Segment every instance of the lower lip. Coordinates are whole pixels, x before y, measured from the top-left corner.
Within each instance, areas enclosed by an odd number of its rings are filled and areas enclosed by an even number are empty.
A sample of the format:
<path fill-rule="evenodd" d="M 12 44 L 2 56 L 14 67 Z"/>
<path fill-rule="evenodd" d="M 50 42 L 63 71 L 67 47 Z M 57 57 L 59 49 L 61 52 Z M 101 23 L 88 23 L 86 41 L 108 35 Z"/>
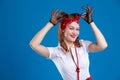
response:
<path fill-rule="evenodd" d="M 76 36 L 71 36 L 72 38 L 76 38 Z"/>

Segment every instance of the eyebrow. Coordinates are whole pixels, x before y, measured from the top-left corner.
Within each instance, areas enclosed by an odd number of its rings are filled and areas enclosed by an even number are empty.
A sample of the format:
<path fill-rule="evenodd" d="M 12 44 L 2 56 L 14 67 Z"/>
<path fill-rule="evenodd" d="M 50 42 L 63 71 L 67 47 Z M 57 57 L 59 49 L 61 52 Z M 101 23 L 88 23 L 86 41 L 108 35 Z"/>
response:
<path fill-rule="evenodd" d="M 75 27 L 72 25 L 68 26 L 71 27 Z M 80 28 L 80 26 L 77 26 L 77 28 Z"/>

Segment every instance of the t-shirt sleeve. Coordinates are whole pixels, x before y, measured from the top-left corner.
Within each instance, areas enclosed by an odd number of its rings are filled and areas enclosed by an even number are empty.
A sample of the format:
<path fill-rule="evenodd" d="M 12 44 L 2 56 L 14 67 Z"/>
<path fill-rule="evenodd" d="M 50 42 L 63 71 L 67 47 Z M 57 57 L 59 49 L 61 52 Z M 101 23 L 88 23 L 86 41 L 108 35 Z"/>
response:
<path fill-rule="evenodd" d="M 86 50 L 88 53 L 89 51 L 88 47 L 92 42 L 88 40 L 81 40 L 82 44 L 82 45 Z"/>
<path fill-rule="evenodd" d="M 49 53 L 50 53 L 48 58 L 51 59 L 52 59 L 57 56 L 56 49 L 55 47 L 47 47 L 49 51 Z"/>

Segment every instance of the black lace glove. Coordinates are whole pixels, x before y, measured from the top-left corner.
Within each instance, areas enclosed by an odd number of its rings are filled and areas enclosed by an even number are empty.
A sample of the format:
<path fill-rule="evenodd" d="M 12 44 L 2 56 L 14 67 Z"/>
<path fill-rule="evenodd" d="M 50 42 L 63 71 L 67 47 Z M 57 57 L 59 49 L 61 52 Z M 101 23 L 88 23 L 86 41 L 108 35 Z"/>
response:
<path fill-rule="evenodd" d="M 61 21 L 62 19 L 63 18 L 58 15 L 62 12 L 60 10 L 56 10 L 54 11 L 53 9 L 51 17 L 49 21 L 50 22 L 54 25 Z"/>
<path fill-rule="evenodd" d="M 89 25 L 92 21 L 93 23 L 92 14 L 92 7 L 91 9 L 88 5 L 82 8 L 86 10 L 86 12 L 82 13 L 82 16 L 81 16 Z"/>

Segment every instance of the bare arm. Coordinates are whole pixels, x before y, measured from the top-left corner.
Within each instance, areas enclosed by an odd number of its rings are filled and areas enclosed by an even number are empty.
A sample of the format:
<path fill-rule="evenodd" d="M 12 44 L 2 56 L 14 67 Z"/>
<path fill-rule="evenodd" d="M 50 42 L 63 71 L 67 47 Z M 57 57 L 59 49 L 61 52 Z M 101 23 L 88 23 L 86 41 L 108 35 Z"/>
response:
<path fill-rule="evenodd" d="M 107 47 L 107 43 L 103 35 L 99 29 L 97 27 L 94 22 L 91 22 L 90 25 L 93 31 L 96 38 L 96 42 L 95 43 L 91 43 L 89 46 L 89 48 L 88 48 L 90 52 L 95 52 L 103 50 Z"/>
<path fill-rule="evenodd" d="M 41 55 L 45 57 L 49 57 L 50 54 L 48 48 L 42 45 L 41 44 L 42 41 L 47 33 L 52 27 L 54 25 L 58 23 L 58 22 L 63 18 L 59 17 L 60 10 L 54 10 L 56 11 L 52 11 L 51 19 L 50 20 L 46 25 L 47 26 L 43 27 L 43 29 L 38 32 L 33 38 L 30 42 L 30 44 L 31 48 L 37 52 Z"/>
<path fill-rule="evenodd" d="M 93 31 L 96 38 L 96 42 L 95 43 L 91 43 L 88 47 L 89 51 L 92 52 L 97 52 L 103 50 L 107 47 L 107 43 L 103 35 L 100 30 L 99 30 L 95 24 L 92 19 L 92 10 L 88 5 L 85 7 L 83 8 L 87 11 L 83 13 L 81 17 L 89 24 L 90 24 L 91 27 Z"/>
<path fill-rule="evenodd" d="M 41 45 L 41 43 L 48 31 L 52 28 L 53 24 L 52 24 L 49 22 L 48 22 L 45 27 L 36 34 L 30 42 L 30 44 L 31 48 L 41 55 L 45 57 L 49 57 L 49 52 L 47 48 L 45 46 Z"/>

